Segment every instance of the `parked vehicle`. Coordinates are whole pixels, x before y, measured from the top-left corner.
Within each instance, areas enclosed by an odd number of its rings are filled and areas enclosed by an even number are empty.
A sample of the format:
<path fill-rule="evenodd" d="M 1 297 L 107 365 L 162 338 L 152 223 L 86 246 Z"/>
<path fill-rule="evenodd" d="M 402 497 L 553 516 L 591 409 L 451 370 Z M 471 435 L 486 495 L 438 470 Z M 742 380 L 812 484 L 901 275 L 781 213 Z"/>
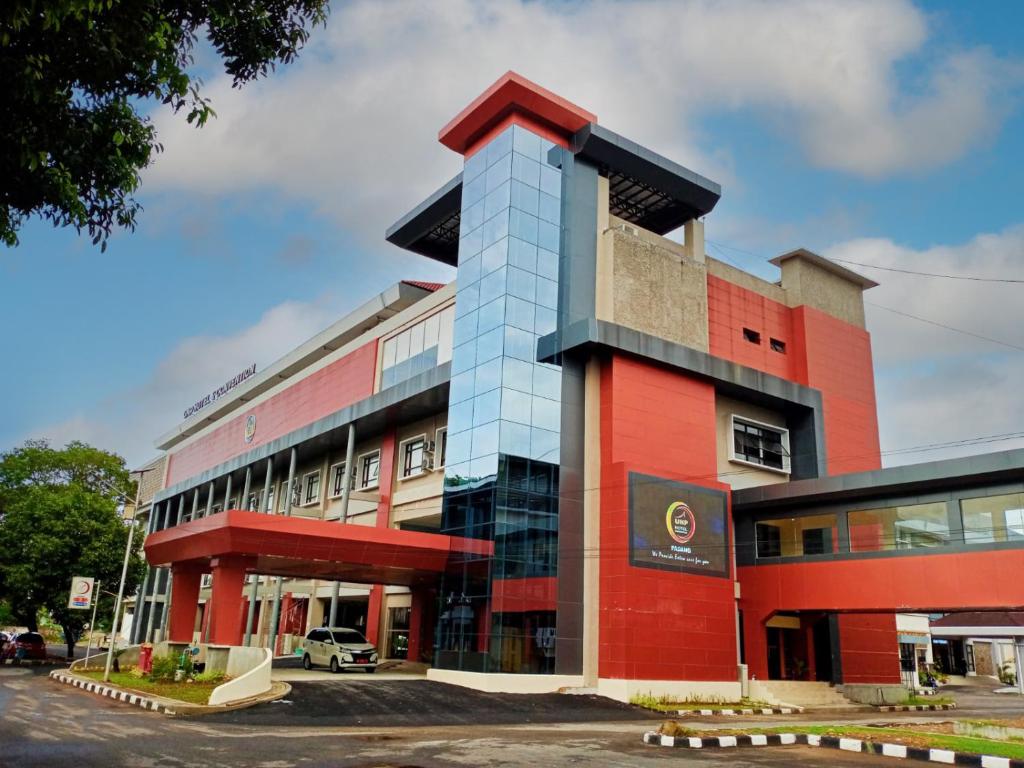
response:
<path fill-rule="evenodd" d="M 308 670 L 316 666 L 327 666 L 333 674 L 340 670 L 361 669 L 369 673 L 375 672 L 378 662 L 378 655 L 373 645 L 369 643 L 363 635 L 355 630 L 341 627 L 313 629 L 307 636 L 304 643 L 303 667 Z"/>
<path fill-rule="evenodd" d="M 2 657 L 6 659 L 31 659 L 46 660 L 46 645 L 43 636 L 36 632 L 23 632 L 12 637 L 3 645 Z"/>

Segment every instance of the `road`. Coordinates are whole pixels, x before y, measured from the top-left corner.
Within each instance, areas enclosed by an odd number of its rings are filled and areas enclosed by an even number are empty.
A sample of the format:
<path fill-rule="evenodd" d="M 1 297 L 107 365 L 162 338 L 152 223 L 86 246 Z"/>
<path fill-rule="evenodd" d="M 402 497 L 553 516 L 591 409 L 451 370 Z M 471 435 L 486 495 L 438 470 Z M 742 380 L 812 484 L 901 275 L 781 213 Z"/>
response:
<path fill-rule="evenodd" d="M 798 747 L 695 752 L 648 747 L 641 744 L 641 734 L 653 723 L 629 708 L 621 708 L 622 718 L 579 722 L 480 725 L 467 722 L 431 726 L 415 725 L 400 706 L 388 726 L 381 717 L 372 726 L 342 727 L 293 708 L 312 706 L 297 699 L 291 704 L 264 705 L 282 714 L 246 722 L 246 717 L 213 719 L 175 720 L 108 701 L 47 680 L 45 669 L 0 669 L 0 750 L 3 764 L 25 768 L 36 766 L 187 768 L 194 766 L 278 768 L 297 766 L 340 766 L 346 768 L 449 768 L 481 765 L 502 766 L 567 765 L 594 766 L 734 766 L 738 768 L 829 765 L 838 768 L 884 764 L 878 758 Z M 607 709 L 563 695 L 559 700 L 566 711 L 562 719 L 579 718 L 578 711 L 614 713 L 618 704 Z M 353 689 L 347 682 L 322 686 L 324 698 L 337 702 Z M 535 716 L 537 710 L 527 707 L 520 717 Z M 421 709 L 432 703 L 428 696 Z"/>

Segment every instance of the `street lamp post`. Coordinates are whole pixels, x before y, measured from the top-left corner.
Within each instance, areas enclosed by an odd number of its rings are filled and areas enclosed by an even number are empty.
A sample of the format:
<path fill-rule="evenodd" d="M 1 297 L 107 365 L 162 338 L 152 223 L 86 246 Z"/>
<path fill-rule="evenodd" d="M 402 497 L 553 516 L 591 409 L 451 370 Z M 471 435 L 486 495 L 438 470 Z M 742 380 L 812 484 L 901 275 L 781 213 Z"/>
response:
<path fill-rule="evenodd" d="M 111 640 L 109 644 L 103 680 L 108 683 L 113 656 L 113 650 L 116 643 L 121 608 L 127 572 L 129 565 L 135 526 L 135 519 L 137 515 L 142 476 L 148 471 L 153 471 L 153 468 L 146 468 L 129 474 L 138 474 L 140 478 L 137 484 L 133 510 L 133 516 L 129 531 L 125 552 L 121 576 L 116 599 L 112 625 Z"/>

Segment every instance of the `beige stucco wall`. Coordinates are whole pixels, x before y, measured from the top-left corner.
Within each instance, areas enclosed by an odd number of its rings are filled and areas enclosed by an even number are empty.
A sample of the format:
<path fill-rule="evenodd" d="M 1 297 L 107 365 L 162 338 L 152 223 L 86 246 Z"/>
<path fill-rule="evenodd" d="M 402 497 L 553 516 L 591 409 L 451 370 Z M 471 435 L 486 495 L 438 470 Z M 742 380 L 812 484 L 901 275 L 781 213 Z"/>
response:
<path fill-rule="evenodd" d="M 708 350 L 708 324 L 706 270 L 705 264 L 689 257 L 682 245 L 633 226 L 615 217 L 609 217 L 609 227 L 601 232 L 599 240 L 598 299 L 598 317 L 661 338 L 704 351 Z"/>
<path fill-rule="evenodd" d="M 785 482 L 790 479 L 787 474 L 757 468 L 730 460 L 730 449 L 732 442 L 732 414 L 770 425 L 786 429 L 785 417 L 769 409 L 724 396 L 716 394 L 717 463 L 720 481 L 735 489 Z"/>
<path fill-rule="evenodd" d="M 786 291 L 778 284 L 769 282 L 728 264 L 708 256 L 706 259 L 708 275 L 709 274 L 756 293 L 774 301 L 788 305 L 789 299 Z"/>
<path fill-rule="evenodd" d="M 818 309 L 853 325 L 863 328 L 865 324 L 862 287 L 846 279 L 802 258 L 787 258 L 782 265 L 782 284 L 785 288 L 790 306 L 806 305 Z"/>

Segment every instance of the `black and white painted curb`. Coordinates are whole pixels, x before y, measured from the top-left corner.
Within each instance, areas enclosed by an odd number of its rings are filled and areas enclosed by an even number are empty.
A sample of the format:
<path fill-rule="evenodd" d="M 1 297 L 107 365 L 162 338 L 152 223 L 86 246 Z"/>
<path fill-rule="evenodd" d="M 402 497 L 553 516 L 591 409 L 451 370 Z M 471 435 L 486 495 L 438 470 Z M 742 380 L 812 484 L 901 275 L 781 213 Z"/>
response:
<path fill-rule="evenodd" d="M 93 693 L 148 710 L 174 716 L 175 710 L 157 701 L 138 694 L 135 694 L 58 671 L 50 672 L 50 677 L 58 682 L 76 687 L 88 692 Z"/>
<path fill-rule="evenodd" d="M 56 661 L 50 660 L 9 658 L 9 659 L 0 660 L 0 664 L 4 665 L 19 666 L 47 666 L 61 664 L 66 664 L 69 662 L 63 661 Z"/>
<path fill-rule="evenodd" d="M 720 715 L 729 716 L 756 715 L 791 714 L 799 714 L 804 712 L 803 708 L 797 707 L 774 707 L 770 708 L 718 708 L 678 710 L 678 715 L 683 716 L 716 716 Z"/>
<path fill-rule="evenodd" d="M 910 747 L 900 745 L 865 741 L 860 739 L 832 737 L 809 734 L 788 734 L 744 735 L 709 737 L 668 736 L 648 731 L 644 736 L 644 743 L 656 746 L 694 749 L 794 745 L 805 745 L 900 758 L 926 761 L 942 764 L 976 766 L 983 768 L 1024 768 L 1024 761 L 1001 757 L 956 752 L 948 750 Z"/>
<path fill-rule="evenodd" d="M 924 711 L 938 711 L 951 710 L 957 708 L 955 703 L 947 704 L 915 705 L 883 705 L 876 708 L 883 712 L 901 712 Z"/>

